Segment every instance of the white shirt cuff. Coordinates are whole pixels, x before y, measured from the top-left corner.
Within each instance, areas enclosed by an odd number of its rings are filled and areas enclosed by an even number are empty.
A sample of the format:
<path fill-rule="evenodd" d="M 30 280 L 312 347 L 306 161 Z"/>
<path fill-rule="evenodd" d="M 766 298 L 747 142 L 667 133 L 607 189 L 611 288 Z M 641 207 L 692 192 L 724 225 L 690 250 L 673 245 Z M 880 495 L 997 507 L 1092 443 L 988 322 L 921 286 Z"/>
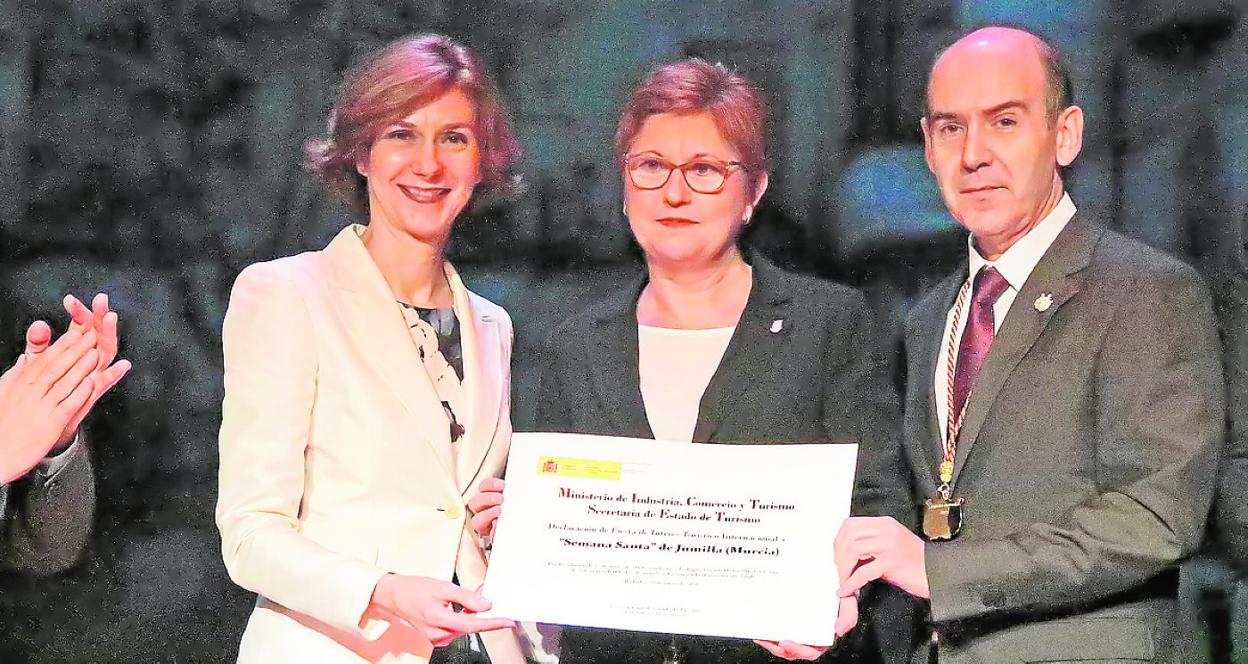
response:
<path fill-rule="evenodd" d="M 80 428 L 70 445 L 60 453 L 46 457 L 36 466 L 35 472 L 46 477 L 53 477 L 80 455 L 85 446 Z"/>

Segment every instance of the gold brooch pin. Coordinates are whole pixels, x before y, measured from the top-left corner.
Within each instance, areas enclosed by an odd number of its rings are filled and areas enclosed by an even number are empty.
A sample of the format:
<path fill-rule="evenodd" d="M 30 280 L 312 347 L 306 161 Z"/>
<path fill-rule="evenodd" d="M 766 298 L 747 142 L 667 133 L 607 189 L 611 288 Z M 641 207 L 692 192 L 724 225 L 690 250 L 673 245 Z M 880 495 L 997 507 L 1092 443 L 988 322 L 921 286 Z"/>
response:
<path fill-rule="evenodd" d="M 1047 293 L 1042 293 L 1034 302 L 1034 308 L 1039 312 L 1045 312 L 1052 306 L 1053 302 L 1051 295 Z"/>

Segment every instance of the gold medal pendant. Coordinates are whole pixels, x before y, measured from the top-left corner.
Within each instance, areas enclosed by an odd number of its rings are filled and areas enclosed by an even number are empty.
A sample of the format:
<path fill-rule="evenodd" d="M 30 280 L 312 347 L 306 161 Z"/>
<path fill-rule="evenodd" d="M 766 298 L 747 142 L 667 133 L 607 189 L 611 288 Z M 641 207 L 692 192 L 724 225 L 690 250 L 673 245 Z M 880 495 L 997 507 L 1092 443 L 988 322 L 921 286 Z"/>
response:
<path fill-rule="evenodd" d="M 961 498 L 950 498 L 938 497 L 926 500 L 923 509 L 922 529 L 925 536 L 929 541 L 946 541 L 954 539 L 959 533 L 962 525 L 962 506 L 965 501 Z"/>
<path fill-rule="evenodd" d="M 957 377 L 957 333 L 966 299 L 972 288 L 972 282 L 968 279 L 960 290 L 950 323 L 946 356 L 947 367 L 947 418 L 945 436 L 941 443 L 943 455 L 937 469 L 937 475 L 939 479 L 938 496 L 925 500 L 923 511 L 922 532 L 929 541 L 947 541 L 958 537 L 962 526 L 962 508 L 965 499 L 952 497 L 957 454 L 957 441 L 966 415 L 971 396 L 969 390 L 959 409 L 955 410 L 955 385 Z"/>

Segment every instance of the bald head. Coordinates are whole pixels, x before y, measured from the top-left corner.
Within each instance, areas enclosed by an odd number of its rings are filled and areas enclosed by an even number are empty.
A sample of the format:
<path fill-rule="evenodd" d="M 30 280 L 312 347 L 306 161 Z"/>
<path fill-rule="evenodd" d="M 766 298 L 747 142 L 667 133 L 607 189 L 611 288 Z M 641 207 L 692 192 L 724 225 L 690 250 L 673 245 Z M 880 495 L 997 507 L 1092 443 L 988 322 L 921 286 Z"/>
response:
<path fill-rule="evenodd" d="M 1050 122 L 1054 122 L 1061 111 L 1073 105 L 1073 95 L 1069 72 L 1059 52 L 1050 44 L 1034 34 L 1021 29 L 1002 26 L 992 26 L 979 29 L 961 38 L 939 54 L 929 73 L 925 98 L 925 115 L 931 116 L 931 88 L 933 79 L 943 67 L 964 71 L 969 66 L 973 69 L 975 60 L 985 58 L 1005 58 L 1025 70 L 1037 65 L 1043 77 L 1045 110 Z"/>
<path fill-rule="evenodd" d="M 1064 192 L 1060 169 L 1070 166 L 1082 147 L 1083 111 L 1070 103 L 1063 71 L 1052 49 L 1037 37 L 1023 30 L 996 27 L 974 31 L 944 51 L 934 64 L 927 85 L 927 111 L 921 123 L 924 133 L 926 158 L 953 216 L 974 235 L 976 245 L 986 259 L 993 260 L 1026 234 L 1058 204 Z"/>

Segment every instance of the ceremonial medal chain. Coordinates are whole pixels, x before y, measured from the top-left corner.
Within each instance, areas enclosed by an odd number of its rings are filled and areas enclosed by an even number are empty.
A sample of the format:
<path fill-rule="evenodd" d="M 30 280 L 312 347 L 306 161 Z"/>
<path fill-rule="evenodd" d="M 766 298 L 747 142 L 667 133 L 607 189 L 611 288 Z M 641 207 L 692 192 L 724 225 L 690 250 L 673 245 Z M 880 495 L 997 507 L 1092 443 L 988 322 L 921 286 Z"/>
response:
<path fill-rule="evenodd" d="M 952 493 L 952 484 L 956 453 L 957 437 L 962 427 L 970 399 L 972 386 L 968 388 L 968 392 L 965 400 L 955 416 L 954 411 L 954 391 L 957 347 L 956 340 L 957 332 L 971 287 L 971 280 L 967 279 L 960 290 L 949 330 L 946 355 L 947 387 L 946 436 L 943 447 L 943 458 L 938 469 L 938 475 L 941 482 L 938 490 L 944 500 L 950 500 Z"/>

